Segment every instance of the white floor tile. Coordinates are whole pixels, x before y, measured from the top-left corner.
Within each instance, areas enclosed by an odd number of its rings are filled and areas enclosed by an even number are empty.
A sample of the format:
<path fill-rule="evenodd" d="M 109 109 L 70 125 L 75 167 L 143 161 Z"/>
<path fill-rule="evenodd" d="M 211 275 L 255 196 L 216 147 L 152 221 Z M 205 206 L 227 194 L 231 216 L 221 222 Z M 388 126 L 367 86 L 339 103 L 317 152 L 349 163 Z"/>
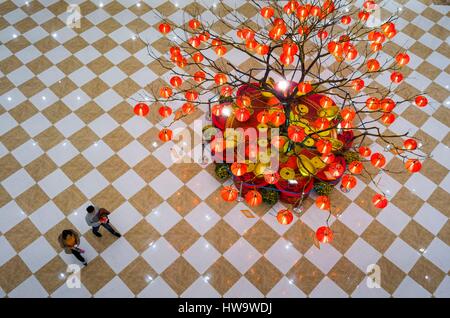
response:
<path fill-rule="evenodd" d="M 80 190 L 88 199 L 92 198 L 101 191 L 109 185 L 109 183 L 97 170 L 93 170 L 75 183 L 75 184 Z"/>
<path fill-rule="evenodd" d="M 248 206 L 243 203 L 238 203 L 234 208 L 229 211 L 223 219 L 231 226 L 241 235 L 242 235 L 249 229 L 258 221 L 258 217 L 252 218 L 247 218 L 240 210 L 249 210 Z"/>
<path fill-rule="evenodd" d="M 0 236 L 0 252 L 1 250 L 0 257 L 0 267 L 7 262 L 13 257 L 16 255 L 16 251 L 14 249 L 10 244 L 6 238 L 5 236 Z"/>
<path fill-rule="evenodd" d="M 18 224 L 27 217 L 24 211 L 17 205 L 15 201 L 11 201 L 0 208 L 0 232 L 5 233 L 11 229 Z"/>
<path fill-rule="evenodd" d="M 45 298 L 49 297 L 47 292 L 44 288 L 34 276 L 30 276 L 28 279 L 23 282 L 12 291 L 8 294 L 8 297 L 13 298 Z"/>
<path fill-rule="evenodd" d="M 329 278 L 328 277 L 324 277 L 320 283 L 316 286 L 309 296 L 309 297 L 320 298 L 346 298 L 349 296 L 344 291 Z"/>
<path fill-rule="evenodd" d="M 109 217 L 111 222 L 114 226 L 122 235 L 129 231 L 132 228 L 139 222 L 143 219 L 143 216 L 127 201 L 119 207 L 113 211 Z"/>
<path fill-rule="evenodd" d="M 283 238 L 279 238 L 270 248 L 264 255 L 270 262 L 274 265 L 285 275 L 290 269 L 301 257 L 301 253 L 296 250 L 292 243 Z"/>
<path fill-rule="evenodd" d="M 38 184 L 47 195 L 52 199 L 67 188 L 72 184 L 71 180 L 59 169 L 58 169 L 53 172 L 40 181 L 39 180 Z"/>
<path fill-rule="evenodd" d="M 354 244 L 345 252 L 345 257 L 351 261 L 361 270 L 366 273 L 369 265 L 376 264 L 379 259 L 380 259 L 381 255 L 378 251 L 361 238 L 358 238 Z"/>
<path fill-rule="evenodd" d="M 121 279 L 117 276 L 116 276 L 97 292 L 94 296 L 97 298 L 133 298 L 135 297 L 133 293 Z"/>
<path fill-rule="evenodd" d="M 129 170 L 124 174 L 122 175 L 111 184 L 121 193 L 124 198 L 129 199 L 143 188 L 146 184 L 138 174 L 133 170 Z"/>
<path fill-rule="evenodd" d="M 55 257 L 57 254 L 51 245 L 47 241 L 42 235 L 41 237 L 36 240 L 29 245 L 19 253 L 20 256 L 32 273 L 36 272 L 43 266 Z"/>
<path fill-rule="evenodd" d="M 409 272 L 420 257 L 420 253 L 412 248 L 400 238 L 396 238 L 392 244 L 384 254 L 386 258 L 387 258 L 406 273 Z"/>
<path fill-rule="evenodd" d="M 267 297 L 274 298 L 306 298 L 306 294 L 298 288 L 297 288 L 293 282 L 286 277 L 283 277 L 272 289 L 267 295 Z"/>
<path fill-rule="evenodd" d="M 224 294 L 224 298 L 261 298 L 265 296 L 252 284 L 244 277 L 242 277 Z"/>
<path fill-rule="evenodd" d="M 165 201 L 163 203 L 154 209 L 151 213 L 147 215 L 146 220 L 162 235 L 163 235 L 181 220 L 181 216 Z"/>
<path fill-rule="evenodd" d="M 161 273 L 171 264 L 178 258 L 180 254 L 171 245 L 168 241 L 162 237 L 156 241 L 151 243 L 146 251 L 142 253 L 142 256 L 153 269 L 159 274 Z"/>
<path fill-rule="evenodd" d="M 118 154 L 130 167 L 133 167 L 151 154 L 151 153 L 138 142 L 134 140 L 126 146 L 119 151 Z"/>
<path fill-rule="evenodd" d="M 31 139 L 16 148 L 11 152 L 17 161 L 23 166 L 25 166 L 31 162 L 36 159 L 44 153 L 37 143 Z"/>
<path fill-rule="evenodd" d="M 209 242 L 202 237 L 199 238 L 190 248 L 183 253 L 183 257 L 201 274 L 203 274 L 221 255 Z"/>
<path fill-rule="evenodd" d="M 69 161 L 79 154 L 78 150 L 74 147 L 70 141 L 66 140 L 63 141 L 55 146 L 47 152 L 48 156 L 55 162 L 58 167 L 62 166 Z"/>
<path fill-rule="evenodd" d="M 426 250 L 423 255 L 434 264 L 440 268 L 443 272 L 448 273 L 450 269 L 450 247 L 438 238 L 435 238 L 431 243 Z"/>
<path fill-rule="evenodd" d="M 213 176 L 211 176 L 207 171 L 203 170 L 200 172 L 188 182 L 186 184 L 193 192 L 203 200 L 205 199 L 221 185 Z"/>
<path fill-rule="evenodd" d="M 342 254 L 337 251 L 334 247 L 329 244 L 321 244 L 320 249 L 314 246 L 311 247 L 304 255 L 305 257 L 325 274 L 327 274 L 334 266 L 338 261 L 342 255 Z"/>
<path fill-rule="evenodd" d="M 235 242 L 233 246 L 226 251 L 223 255 L 233 266 L 243 274 L 244 274 L 251 268 L 253 264 L 257 262 L 261 255 L 254 247 L 243 238 L 242 237 L 237 241 Z"/>
<path fill-rule="evenodd" d="M 408 276 L 407 276 L 398 287 L 394 293 L 392 294 L 396 298 L 428 298 L 432 295 L 421 286 Z"/>
<path fill-rule="evenodd" d="M 106 261 L 116 274 L 120 273 L 123 269 L 131 263 L 135 258 L 139 256 L 139 255 L 123 236 L 122 237 L 117 240 L 102 253 L 101 254 L 102 258 Z"/>
<path fill-rule="evenodd" d="M 170 170 L 166 170 L 148 184 L 162 197 L 162 198 L 166 200 L 180 188 L 183 184 Z"/>
<path fill-rule="evenodd" d="M 189 214 L 184 217 L 189 223 L 191 225 L 202 235 L 203 235 L 209 230 L 220 220 L 220 216 L 210 207 L 206 203 L 202 202 L 194 208 Z"/>
<path fill-rule="evenodd" d="M 45 234 L 49 230 L 65 218 L 65 216 L 53 202 L 54 201 L 50 201 L 44 205 L 29 216 L 30 219 L 41 233 L 41 234 Z"/>
<path fill-rule="evenodd" d="M 100 140 L 95 142 L 85 150 L 82 153 L 85 158 L 95 167 L 99 166 L 102 163 L 111 157 L 114 153 L 111 149 L 103 140 Z"/>
<path fill-rule="evenodd" d="M 62 119 L 55 124 L 55 127 L 61 132 L 63 136 L 67 138 L 69 137 L 79 130 L 81 130 L 85 125 L 85 123 L 74 113 L 72 113 Z"/>
<path fill-rule="evenodd" d="M 178 296 L 171 288 L 162 278 L 158 276 L 157 278 L 149 282 L 149 285 L 141 291 L 138 295 L 139 298 L 177 298 Z"/>
<path fill-rule="evenodd" d="M 35 182 L 30 176 L 25 169 L 22 168 L 1 182 L 1 184 L 10 195 L 13 198 L 15 198 L 35 184 Z"/>

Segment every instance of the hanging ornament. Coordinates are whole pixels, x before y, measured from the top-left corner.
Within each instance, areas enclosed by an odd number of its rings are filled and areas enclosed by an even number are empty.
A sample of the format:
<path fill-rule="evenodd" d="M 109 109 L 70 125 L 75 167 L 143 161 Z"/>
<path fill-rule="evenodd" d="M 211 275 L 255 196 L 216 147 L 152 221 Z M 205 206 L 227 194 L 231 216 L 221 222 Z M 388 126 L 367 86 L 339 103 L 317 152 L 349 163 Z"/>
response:
<path fill-rule="evenodd" d="M 385 112 L 392 112 L 396 105 L 394 101 L 390 98 L 385 98 L 380 101 L 381 107 L 381 109 Z"/>
<path fill-rule="evenodd" d="M 264 178 L 267 183 L 271 184 L 275 184 L 279 181 L 280 177 L 279 173 L 275 171 L 272 171 L 267 169 L 264 173 Z"/>
<path fill-rule="evenodd" d="M 407 150 L 415 150 L 417 148 L 417 144 L 416 140 L 410 138 L 410 139 L 405 140 L 404 143 L 404 148 Z"/>
<path fill-rule="evenodd" d="M 332 148 L 332 144 L 331 141 L 324 139 L 320 139 L 320 140 L 316 142 L 316 147 L 319 152 L 323 154 L 327 154 L 331 152 Z"/>
<path fill-rule="evenodd" d="M 215 50 L 214 50 L 216 54 L 220 57 L 221 57 L 226 54 L 227 50 L 224 46 L 220 45 L 216 47 Z"/>
<path fill-rule="evenodd" d="M 352 19 L 350 16 L 343 16 L 341 19 L 341 23 L 345 25 L 349 25 L 351 23 Z"/>
<path fill-rule="evenodd" d="M 194 90 L 188 90 L 185 94 L 185 98 L 189 101 L 191 102 L 196 100 L 198 97 L 198 92 Z"/>
<path fill-rule="evenodd" d="M 330 201 L 328 196 L 320 196 L 316 198 L 316 202 L 315 202 L 317 207 L 322 210 L 329 210 L 330 208 Z"/>
<path fill-rule="evenodd" d="M 176 88 L 180 86 L 181 86 L 182 82 L 182 81 L 181 77 L 177 76 L 173 76 L 172 78 L 171 76 L 170 83 L 171 85 Z"/>
<path fill-rule="evenodd" d="M 190 28 L 194 30 L 198 28 L 199 26 L 200 28 L 201 22 L 196 19 L 191 19 L 188 24 Z"/>
<path fill-rule="evenodd" d="M 262 196 L 259 192 L 255 190 L 251 190 L 245 195 L 245 199 L 248 205 L 252 207 L 260 205 L 262 202 Z"/>
<path fill-rule="evenodd" d="M 164 118 L 169 117 L 172 113 L 172 108 L 168 106 L 161 106 L 159 109 L 159 114 Z"/>
<path fill-rule="evenodd" d="M 351 82 L 352 86 L 353 89 L 358 92 L 359 91 L 363 88 L 364 88 L 365 84 L 364 80 L 360 79 L 356 79 Z"/>
<path fill-rule="evenodd" d="M 332 153 L 328 153 L 330 154 L 325 154 L 320 157 L 320 158 L 324 163 L 329 164 L 333 163 L 335 160 L 335 155 Z"/>
<path fill-rule="evenodd" d="M 391 81 L 397 84 L 401 83 L 403 81 L 403 77 L 404 78 L 402 73 L 398 72 L 393 72 L 390 77 Z"/>
<path fill-rule="evenodd" d="M 241 176 L 247 172 L 247 165 L 243 163 L 238 163 L 236 162 L 231 165 L 231 172 L 236 176 Z"/>
<path fill-rule="evenodd" d="M 367 61 L 367 65 L 369 72 L 377 72 L 380 68 L 380 63 L 375 59 L 370 59 Z"/>
<path fill-rule="evenodd" d="M 380 208 L 385 208 L 387 206 L 388 202 L 385 196 L 384 196 L 380 194 L 375 194 L 372 199 L 372 201 L 375 207 Z"/>
<path fill-rule="evenodd" d="M 167 128 L 163 128 L 159 133 L 159 139 L 164 142 L 170 141 L 172 138 L 173 134 L 172 130 L 171 130 Z"/>
<path fill-rule="evenodd" d="M 134 109 L 134 113 L 139 116 L 146 116 L 149 112 L 149 106 L 147 104 L 143 103 L 139 103 L 135 105 Z"/>
<path fill-rule="evenodd" d="M 236 200 L 236 199 L 238 195 L 238 190 L 232 186 L 225 186 L 221 191 L 221 196 L 225 201 L 230 202 Z"/>
<path fill-rule="evenodd" d="M 415 102 L 417 106 L 421 107 L 425 107 L 428 103 L 428 99 L 424 96 L 418 96 L 415 98 Z"/>
<path fill-rule="evenodd" d="M 193 112 L 195 108 L 193 104 L 188 102 L 187 102 L 182 105 L 182 112 L 185 114 L 189 114 Z"/>
<path fill-rule="evenodd" d="M 362 147 L 359 147 L 359 151 L 360 155 L 364 157 L 368 157 L 370 156 L 372 152 L 371 152 L 370 148 L 364 146 L 360 146 Z"/>
<path fill-rule="evenodd" d="M 264 110 L 262 111 L 260 111 L 257 115 L 257 121 L 262 124 L 267 124 L 270 120 L 270 115 L 268 111 Z"/>
<path fill-rule="evenodd" d="M 286 120 L 286 118 L 284 112 L 280 111 L 276 111 L 271 115 L 270 122 L 271 122 L 273 126 L 278 127 L 283 124 Z"/>
<path fill-rule="evenodd" d="M 167 99 L 168 98 L 172 96 L 173 92 L 171 88 L 167 86 L 165 86 L 161 88 L 159 94 L 160 92 L 160 97 Z"/>
<path fill-rule="evenodd" d="M 347 121 L 351 121 L 355 118 L 356 114 L 355 110 L 349 107 L 344 107 L 341 111 L 341 115 L 343 119 Z"/>
<path fill-rule="evenodd" d="M 405 164 L 405 168 L 410 172 L 413 173 L 415 173 L 421 170 L 422 165 L 420 161 L 416 159 L 408 159 Z"/>
<path fill-rule="evenodd" d="M 332 230 L 328 227 L 324 226 L 320 227 L 319 227 L 316 232 L 316 239 L 321 243 L 331 243 L 333 240 L 333 234 Z"/>
<path fill-rule="evenodd" d="M 217 74 L 216 74 L 214 78 L 216 84 L 220 86 L 221 85 L 225 84 L 227 81 L 227 76 L 225 74 L 221 73 Z"/>
<path fill-rule="evenodd" d="M 374 167 L 381 168 L 386 164 L 386 160 L 384 156 L 380 153 L 373 153 L 371 157 L 371 163 Z"/>
<path fill-rule="evenodd" d="M 396 57 L 397 64 L 401 67 L 402 67 L 406 65 L 410 62 L 410 58 L 408 54 L 404 53 L 399 53 Z"/>
<path fill-rule="evenodd" d="M 248 109 L 244 108 L 239 108 L 235 110 L 235 117 L 237 121 L 243 122 L 247 121 L 250 117 L 250 112 Z"/>
<path fill-rule="evenodd" d="M 293 220 L 294 219 L 293 214 L 290 210 L 286 209 L 282 209 L 284 210 L 280 210 L 277 214 L 277 220 L 280 224 L 285 225 L 286 225 L 290 224 Z"/>
<path fill-rule="evenodd" d="M 363 164 L 359 161 L 352 161 L 349 166 L 349 171 L 353 174 L 361 174 L 361 173 L 363 169 Z"/>
<path fill-rule="evenodd" d="M 159 25 L 159 29 L 160 33 L 165 34 L 169 33 L 171 30 L 171 28 L 169 24 L 167 23 L 162 23 Z"/>
<path fill-rule="evenodd" d="M 341 184 L 341 191 L 346 192 L 348 192 L 355 187 L 357 183 L 357 179 L 354 176 L 350 175 L 345 175 L 342 177 Z"/>
<path fill-rule="evenodd" d="M 302 82 L 298 84 L 298 91 L 302 94 L 307 94 L 312 91 L 313 87 L 312 86 L 309 82 Z"/>
<path fill-rule="evenodd" d="M 380 109 L 381 105 L 380 100 L 377 98 L 373 97 L 369 97 L 366 101 L 366 106 L 369 110 L 374 111 L 376 111 Z"/>
<path fill-rule="evenodd" d="M 211 111 L 213 115 L 219 117 L 217 116 L 222 116 L 222 112 L 223 106 L 222 104 L 217 104 L 212 106 Z"/>
<path fill-rule="evenodd" d="M 303 128 L 299 126 L 294 125 L 290 125 L 288 128 L 288 136 L 292 141 L 297 142 L 301 142 L 305 139 L 306 135 L 306 134 Z"/>
<path fill-rule="evenodd" d="M 392 113 L 386 113 L 381 117 L 381 121 L 385 124 L 388 125 L 392 124 L 395 120 L 396 118 L 394 114 Z"/>
<path fill-rule="evenodd" d="M 197 52 L 193 54 L 192 57 L 194 61 L 194 62 L 199 63 L 201 63 L 203 61 L 204 57 L 200 52 Z"/>
<path fill-rule="evenodd" d="M 269 7 L 263 7 L 260 11 L 261 16 L 265 18 L 266 19 L 270 19 L 274 14 L 275 10 L 273 8 Z"/>

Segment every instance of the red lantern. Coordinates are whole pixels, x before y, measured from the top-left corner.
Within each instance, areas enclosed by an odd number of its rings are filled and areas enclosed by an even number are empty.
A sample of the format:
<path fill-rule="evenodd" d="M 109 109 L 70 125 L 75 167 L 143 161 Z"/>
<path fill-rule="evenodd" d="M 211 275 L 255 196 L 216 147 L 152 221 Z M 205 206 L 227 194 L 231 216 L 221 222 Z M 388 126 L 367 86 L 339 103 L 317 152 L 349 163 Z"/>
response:
<path fill-rule="evenodd" d="M 222 85 L 226 83 L 227 81 L 227 76 L 225 74 L 221 73 L 217 74 L 216 74 L 214 78 L 216 84 L 218 85 Z"/>
<path fill-rule="evenodd" d="M 362 145 L 359 149 L 359 151 L 360 155 L 364 157 L 368 157 L 370 156 L 372 152 L 371 152 L 370 148 L 363 146 Z"/>
<path fill-rule="evenodd" d="M 180 86 L 181 86 L 182 82 L 182 81 L 181 77 L 177 76 L 173 76 L 172 78 L 171 76 L 170 83 L 171 85 L 176 88 Z"/>
<path fill-rule="evenodd" d="M 217 117 L 222 115 L 222 113 L 223 105 L 221 104 L 217 104 L 212 106 L 211 111 L 214 116 L 218 116 Z"/>
<path fill-rule="evenodd" d="M 382 195 L 380 194 L 375 194 L 372 199 L 374 206 L 381 209 L 386 207 L 388 203 L 387 199 Z"/>
<path fill-rule="evenodd" d="M 247 165 L 243 163 L 238 163 L 236 162 L 231 165 L 231 172 L 236 176 L 241 176 L 247 172 Z"/>
<path fill-rule="evenodd" d="M 187 61 L 186 58 L 181 58 L 181 59 L 177 61 L 177 65 L 179 68 L 183 68 L 187 65 Z"/>
<path fill-rule="evenodd" d="M 356 79 L 351 82 L 352 86 L 352 88 L 356 91 L 360 91 L 363 87 L 364 89 L 365 82 L 364 84 L 364 80 L 360 79 Z"/>
<path fill-rule="evenodd" d="M 222 86 L 220 94 L 225 97 L 229 97 L 231 96 L 233 92 L 233 88 L 230 86 Z"/>
<path fill-rule="evenodd" d="M 245 199 L 248 205 L 254 207 L 252 206 L 257 206 L 261 204 L 262 202 L 262 196 L 259 192 L 255 190 L 251 190 L 245 195 Z"/>
<path fill-rule="evenodd" d="M 265 55 L 268 54 L 269 50 L 269 47 L 267 45 L 263 44 L 258 44 L 258 45 L 255 50 L 257 54 L 261 55 Z"/>
<path fill-rule="evenodd" d="M 299 35 L 305 35 L 305 36 L 309 34 L 310 32 L 310 28 L 307 26 L 300 26 L 298 30 Z"/>
<path fill-rule="evenodd" d="M 384 156 L 380 153 L 374 153 L 371 157 L 371 163 L 374 167 L 381 168 L 386 164 L 386 160 Z"/>
<path fill-rule="evenodd" d="M 280 111 L 276 111 L 271 115 L 270 122 L 271 122 L 273 126 L 278 127 L 283 124 L 286 120 L 286 118 L 284 112 Z"/>
<path fill-rule="evenodd" d="M 390 98 L 386 98 L 382 100 L 381 101 L 381 107 L 384 112 L 390 112 L 394 109 L 396 105 L 394 101 Z"/>
<path fill-rule="evenodd" d="M 159 133 L 159 139 L 164 142 L 170 141 L 172 138 L 173 134 L 172 130 L 171 130 L 167 128 L 163 128 Z"/>
<path fill-rule="evenodd" d="M 428 99 L 424 96 L 418 96 L 415 98 L 415 102 L 417 106 L 421 107 L 425 107 L 428 103 Z"/>
<path fill-rule="evenodd" d="M 251 51 L 255 50 L 258 45 L 258 42 L 252 39 L 251 40 L 247 40 L 246 43 L 246 48 L 250 50 Z"/>
<path fill-rule="evenodd" d="M 247 107 L 251 106 L 251 99 L 250 97 L 245 95 L 240 95 L 242 96 L 237 97 L 236 102 L 237 105 L 242 108 L 243 107 Z"/>
<path fill-rule="evenodd" d="M 220 57 L 226 54 L 227 50 L 224 46 L 220 45 L 215 48 L 215 53 Z"/>
<path fill-rule="evenodd" d="M 331 98 L 327 96 L 322 96 L 324 97 L 321 97 L 320 101 L 320 105 L 324 108 L 328 108 L 332 107 L 334 103 L 332 99 Z"/>
<path fill-rule="evenodd" d="M 295 43 L 291 42 L 287 42 L 283 44 L 283 53 L 287 54 L 288 55 L 292 55 L 292 56 L 298 53 L 298 47 Z"/>
<path fill-rule="evenodd" d="M 320 159 L 324 162 L 324 163 L 329 164 L 334 162 L 335 158 L 334 154 L 330 153 L 328 154 L 326 154 L 322 155 Z"/>
<path fill-rule="evenodd" d="M 229 202 L 233 201 L 237 198 L 238 194 L 238 190 L 236 189 L 232 186 L 225 186 L 221 191 L 221 196 L 225 201 Z"/>
<path fill-rule="evenodd" d="M 382 25 L 381 29 L 385 35 L 394 31 L 395 31 L 395 27 L 394 23 L 390 22 L 388 23 L 386 23 Z"/>
<path fill-rule="evenodd" d="M 283 11 L 284 9 L 285 13 L 289 15 L 295 12 L 299 5 L 299 3 L 295 0 L 291 0 L 284 6 Z"/>
<path fill-rule="evenodd" d="M 316 232 L 316 239 L 321 243 L 331 243 L 333 239 L 333 234 L 332 230 L 328 227 L 324 226 L 320 227 L 319 227 Z"/>
<path fill-rule="evenodd" d="M 344 120 L 340 122 L 340 126 L 342 129 L 347 131 L 353 128 L 354 127 L 352 121 L 350 121 Z"/>
<path fill-rule="evenodd" d="M 381 50 L 382 48 L 382 44 L 378 43 L 372 43 L 370 47 L 373 52 L 377 52 Z"/>
<path fill-rule="evenodd" d="M 270 19 L 274 14 L 274 9 L 270 7 L 263 7 L 260 11 L 261 16 L 262 16 L 266 19 Z"/>
<path fill-rule="evenodd" d="M 351 23 L 352 19 L 350 16 L 343 16 L 341 19 L 341 23 L 345 25 L 349 25 Z"/>
<path fill-rule="evenodd" d="M 331 152 L 332 148 L 332 144 L 331 141 L 323 139 L 321 139 L 316 143 L 316 147 L 319 152 L 323 154 L 327 154 Z"/>
<path fill-rule="evenodd" d="M 268 123 L 270 119 L 270 115 L 269 112 L 264 110 L 265 111 L 260 111 L 257 115 L 257 121 L 262 124 L 266 124 Z"/>
<path fill-rule="evenodd" d="M 220 39 L 216 38 L 215 38 L 211 41 L 211 45 L 214 47 L 220 46 L 222 43 L 222 41 Z"/>
<path fill-rule="evenodd" d="M 404 148 L 407 150 L 415 150 L 417 148 L 417 144 L 416 140 L 410 138 L 410 139 L 405 140 L 404 143 Z"/>
<path fill-rule="evenodd" d="M 349 171 L 354 174 L 361 174 L 361 173 L 363 169 L 363 164 L 359 161 L 354 161 L 350 163 L 349 167 Z"/>
<path fill-rule="evenodd" d="M 199 63 L 201 63 L 203 61 L 204 57 L 200 52 L 196 52 L 198 53 L 194 53 L 192 57 L 194 61 L 194 62 Z"/>
<path fill-rule="evenodd" d="M 321 11 L 320 7 L 316 6 L 312 6 L 310 10 L 310 14 L 315 17 L 319 17 L 321 13 Z"/>
<path fill-rule="evenodd" d="M 379 110 L 381 106 L 379 98 L 371 97 L 366 100 L 366 106 L 369 110 L 374 111 Z"/>
<path fill-rule="evenodd" d="M 360 11 L 358 14 L 358 16 L 359 20 L 363 22 L 367 21 L 370 15 L 370 13 L 365 11 Z"/>
<path fill-rule="evenodd" d="M 351 121 L 355 118 L 356 114 L 355 110 L 349 107 L 344 107 L 341 111 L 341 115 L 343 119 L 347 121 Z"/>
<path fill-rule="evenodd" d="M 190 38 L 189 39 L 188 41 L 191 46 L 195 48 L 199 47 L 201 44 L 201 40 L 199 39 L 200 38 L 195 36 Z"/>
<path fill-rule="evenodd" d="M 294 56 L 288 55 L 286 53 L 282 53 L 280 56 L 280 61 L 283 65 L 287 66 L 293 63 L 294 59 Z"/>
<path fill-rule="evenodd" d="M 275 172 L 268 170 L 267 169 L 264 173 L 264 178 L 267 183 L 271 184 L 275 184 L 279 181 L 280 177 L 280 176 L 278 172 Z"/>
<path fill-rule="evenodd" d="M 300 6 L 297 10 L 296 16 L 302 21 L 303 21 L 307 18 L 309 14 L 309 10 L 304 6 Z"/>
<path fill-rule="evenodd" d="M 329 128 L 329 124 L 330 126 L 328 119 L 324 118 L 319 118 L 314 121 L 314 125 L 317 129 L 322 130 Z"/>
<path fill-rule="evenodd" d="M 317 35 L 321 40 L 325 40 L 328 36 L 328 32 L 324 30 L 319 30 L 321 31 L 318 31 Z"/>
<path fill-rule="evenodd" d="M 171 30 L 171 28 L 169 24 L 167 23 L 161 23 L 159 26 L 159 30 L 162 34 L 166 34 L 170 32 Z"/>
<path fill-rule="evenodd" d="M 187 102 L 182 105 L 182 109 L 183 113 L 188 114 L 192 113 L 194 110 L 194 105 L 191 103 Z"/>
<path fill-rule="evenodd" d="M 292 141 L 297 142 L 301 142 L 305 139 L 306 135 L 306 134 L 303 128 L 294 125 L 290 125 L 288 128 L 288 136 Z"/>
<path fill-rule="evenodd" d="M 388 125 L 392 124 L 395 120 L 396 118 L 394 114 L 392 113 L 386 113 L 381 117 L 381 121 L 385 124 Z"/>
<path fill-rule="evenodd" d="M 357 182 L 356 178 L 354 176 L 350 175 L 345 175 L 342 177 L 341 184 L 341 189 L 345 190 L 349 190 L 354 188 L 356 186 Z"/>
<path fill-rule="evenodd" d="M 142 116 L 146 116 L 149 112 L 149 106 L 147 104 L 143 103 L 139 103 L 135 105 L 134 109 L 134 113 L 137 115 Z"/>
<path fill-rule="evenodd" d="M 168 106 L 161 106 L 159 109 L 159 114 L 163 117 L 165 118 L 170 116 L 172 113 L 172 108 Z"/>
<path fill-rule="evenodd" d="M 401 67 L 406 65 L 410 62 L 410 58 L 408 54 L 404 53 L 399 53 L 396 57 L 397 64 Z"/>
<path fill-rule="evenodd" d="M 402 82 L 404 77 L 403 78 L 403 74 L 399 72 L 394 72 L 392 73 L 390 78 L 392 82 L 397 83 L 397 84 Z"/>
<path fill-rule="evenodd" d="M 248 109 L 244 108 L 239 108 L 235 110 L 235 116 L 237 121 L 243 122 L 247 121 L 250 117 L 250 113 Z"/>
<path fill-rule="evenodd" d="M 166 99 L 172 96 L 173 92 L 171 88 L 166 86 L 160 89 L 160 95 L 162 98 L 166 98 Z"/>
<path fill-rule="evenodd" d="M 188 26 L 192 29 L 196 29 L 201 25 L 200 21 L 199 21 L 196 19 L 191 19 L 188 24 L 190 25 Z"/>
<path fill-rule="evenodd" d="M 210 35 L 209 33 L 205 31 L 204 33 L 203 31 L 203 33 L 199 35 L 199 39 L 204 42 L 208 41 L 210 39 Z"/>
<path fill-rule="evenodd" d="M 416 159 L 408 159 L 405 164 L 405 168 L 410 172 L 413 173 L 415 173 L 421 170 L 422 165 L 420 161 Z"/>
<path fill-rule="evenodd" d="M 280 224 L 285 225 L 286 225 L 290 224 L 293 220 L 294 219 L 293 214 L 290 210 L 286 209 L 282 210 L 280 210 L 277 214 L 277 220 Z"/>
<path fill-rule="evenodd" d="M 367 65 L 369 72 L 375 72 L 379 70 L 380 68 L 380 63 L 375 59 L 370 59 L 367 61 Z"/>
<path fill-rule="evenodd" d="M 172 46 L 170 49 L 170 52 L 171 56 L 177 56 L 181 54 L 181 50 L 180 48 L 176 46 Z"/>
<path fill-rule="evenodd" d="M 317 207 L 322 210 L 329 210 L 330 208 L 330 201 L 328 196 L 320 196 L 316 198 L 316 202 L 315 202 Z"/>
<path fill-rule="evenodd" d="M 313 87 L 312 86 L 309 82 L 302 82 L 298 84 L 298 91 L 303 94 L 307 94 L 312 91 Z"/>
<path fill-rule="evenodd" d="M 190 90 L 185 93 L 185 98 L 189 101 L 195 101 L 198 97 L 198 92 L 194 90 Z"/>
<path fill-rule="evenodd" d="M 333 55 L 334 56 L 339 57 L 342 55 L 343 51 L 343 50 L 342 46 L 338 43 L 334 41 L 328 43 L 328 49 L 329 53 Z"/>

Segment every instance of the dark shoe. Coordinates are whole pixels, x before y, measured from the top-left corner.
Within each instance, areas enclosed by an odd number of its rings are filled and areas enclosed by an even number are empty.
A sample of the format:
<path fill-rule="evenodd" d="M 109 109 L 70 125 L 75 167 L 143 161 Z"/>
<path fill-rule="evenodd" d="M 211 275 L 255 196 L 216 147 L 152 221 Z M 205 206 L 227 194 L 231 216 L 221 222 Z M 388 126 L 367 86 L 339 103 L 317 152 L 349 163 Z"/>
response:
<path fill-rule="evenodd" d="M 114 233 L 113 234 L 113 235 L 119 238 L 121 237 L 121 234 L 117 232 L 116 232 Z"/>
<path fill-rule="evenodd" d="M 93 232 L 95 236 L 100 237 L 102 237 L 102 234 L 98 232 Z"/>
<path fill-rule="evenodd" d="M 89 264 L 86 262 L 82 264 L 85 266 L 87 266 Z"/>

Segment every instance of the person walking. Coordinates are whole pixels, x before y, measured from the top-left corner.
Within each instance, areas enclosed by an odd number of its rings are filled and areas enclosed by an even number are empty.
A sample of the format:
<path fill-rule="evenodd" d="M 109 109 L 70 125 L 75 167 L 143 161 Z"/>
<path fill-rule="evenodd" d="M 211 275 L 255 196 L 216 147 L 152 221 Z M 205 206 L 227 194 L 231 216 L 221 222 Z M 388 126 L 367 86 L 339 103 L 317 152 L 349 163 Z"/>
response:
<path fill-rule="evenodd" d="M 71 229 L 67 229 L 69 230 L 63 230 L 61 234 L 59 235 L 58 240 L 61 246 L 67 254 L 73 254 L 79 261 L 83 263 L 83 265 L 87 266 L 87 263 L 85 259 L 81 254 L 85 252 L 83 249 L 79 248 L 80 242 L 80 238 L 79 234 L 75 231 Z"/>
<path fill-rule="evenodd" d="M 116 231 L 111 225 L 108 216 L 110 213 L 109 211 L 103 208 L 99 208 L 91 205 L 86 208 L 87 213 L 85 218 L 88 225 L 92 227 L 93 233 L 98 237 L 102 237 L 102 235 L 99 231 L 100 226 L 104 227 L 112 234 L 117 237 L 121 237 L 121 234 Z"/>

